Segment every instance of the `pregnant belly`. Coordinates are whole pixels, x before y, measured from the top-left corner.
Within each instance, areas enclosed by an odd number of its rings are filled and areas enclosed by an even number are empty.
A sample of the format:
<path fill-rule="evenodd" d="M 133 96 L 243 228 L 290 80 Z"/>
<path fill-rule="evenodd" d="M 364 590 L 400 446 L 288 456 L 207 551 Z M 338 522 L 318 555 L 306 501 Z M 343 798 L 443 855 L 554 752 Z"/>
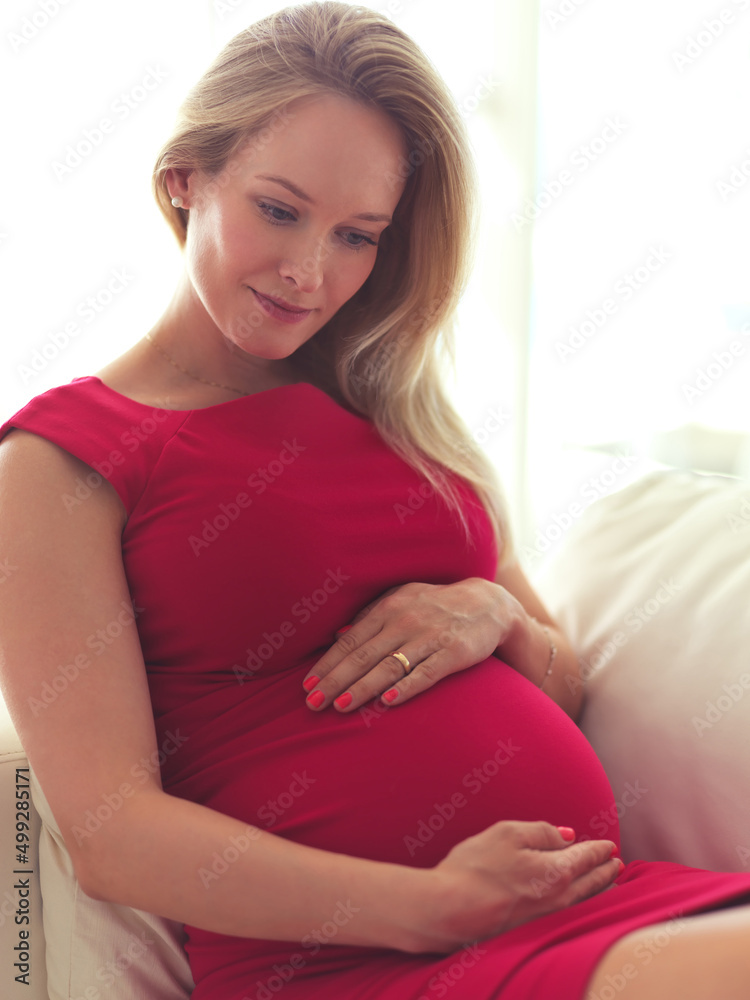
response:
<path fill-rule="evenodd" d="M 403 706 L 386 708 L 375 702 L 346 716 L 331 709 L 315 714 L 304 705 L 301 682 L 306 666 L 251 691 L 252 684 L 218 692 L 205 701 L 203 720 L 194 707 L 159 719 L 161 732 L 181 726 L 182 745 L 161 767 L 165 789 L 287 838 L 319 848 L 371 859 L 425 867 L 435 865 L 456 843 L 502 819 L 541 820 L 574 828 L 580 837 L 603 837 L 618 841 L 616 810 L 610 785 L 592 749 L 573 722 L 537 688 L 505 664 L 494 658 L 447 678 Z"/>

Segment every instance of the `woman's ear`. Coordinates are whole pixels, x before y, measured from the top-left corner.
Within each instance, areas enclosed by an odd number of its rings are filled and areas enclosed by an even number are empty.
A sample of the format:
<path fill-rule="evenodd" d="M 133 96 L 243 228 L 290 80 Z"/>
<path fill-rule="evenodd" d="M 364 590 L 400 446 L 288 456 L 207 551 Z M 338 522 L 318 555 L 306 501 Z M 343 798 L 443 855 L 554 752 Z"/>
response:
<path fill-rule="evenodd" d="M 165 181 L 167 190 L 170 197 L 174 202 L 179 199 L 183 203 L 175 207 L 189 208 L 189 201 L 190 189 L 189 178 L 193 171 L 191 168 L 169 168 L 165 174 Z"/>

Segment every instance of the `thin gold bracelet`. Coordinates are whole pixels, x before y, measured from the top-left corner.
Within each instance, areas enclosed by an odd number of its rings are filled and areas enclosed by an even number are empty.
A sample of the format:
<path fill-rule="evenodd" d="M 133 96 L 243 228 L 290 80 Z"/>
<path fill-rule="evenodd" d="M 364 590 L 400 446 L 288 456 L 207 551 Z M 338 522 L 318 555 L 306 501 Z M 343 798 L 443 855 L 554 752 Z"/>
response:
<path fill-rule="evenodd" d="M 538 688 L 542 690 L 552 671 L 557 652 L 557 648 L 555 645 L 550 632 L 549 627 L 541 623 L 535 618 L 532 619 L 545 631 L 550 648 L 550 654 L 546 672 Z"/>

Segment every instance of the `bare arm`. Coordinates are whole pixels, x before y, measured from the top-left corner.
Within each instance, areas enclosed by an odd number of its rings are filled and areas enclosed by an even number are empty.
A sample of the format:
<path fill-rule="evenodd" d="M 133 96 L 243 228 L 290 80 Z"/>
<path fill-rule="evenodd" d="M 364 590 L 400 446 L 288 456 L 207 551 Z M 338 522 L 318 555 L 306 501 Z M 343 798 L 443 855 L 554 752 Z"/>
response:
<path fill-rule="evenodd" d="M 516 563 L 499 571 L 495 581 L 517 600 L 520 605 L 519 613 L 511 633 L 497 651 L 497 655 L 538 685 L 573 719 L 578 719 L 582 706 L 583 690 L 578 659 L 567 638 L 548 612 L 522 572 L 520 566 Z M 554 644 L 556 652 L 550 665 L 551 653 L 550 641 Z M 545 624 L 549 630 L 549 639 L 543 628 Z M 551 664 L 552 670 L 548 677 L 546 673 Z"/>
<path fill-rule="evenodd" d="M 425 870 L 358 859 L 302 846 L 161 790 L 158 770 L 134 786 L 133 765 L 158 751 L 144 663 L 136 627 L 124 627 L 102 650 L 90 640 L 132 607 L 122 563 L 121 536 L 126 514 L 113 488 L 105 482 L 83 503 L 68 510 L 62 500 L 91 469 L 54 444 L 17 429 L 0 444 L 0 556 L 15 568 L 4 584 L 0 604 L 0 681 L 14 723 L 62 833 L 83 890 L 94 898 L 115 901 L 222 934 L 301 941 L 344 906 L 352 917 L 341 928 L 337 943 L 392 947 L 406 951 L 449 951 L 477 935 L 477 913 L 488 936 L 516 918 L 519 887 L 503 877 L 521 856 L 528 862 L 524 872 L 542 872 L 570 850 L 579 852 L 548 894 L 528 897 L 531 916 L 561 907 L 601 889 L 616 875 L 618 865 L 608 860 L 611 842 L 599 841 L 567 848 L 560 834 L 546 824 L 497 824 L 475 839 L 483 851 L 482 866 L 449 856 L 444 865 Z M 121 803 L 93 834 L 85 837 L 86 813 L 121 791 Z M 531 887 L 531 876 L 523 874 L 523 886 Z"/>

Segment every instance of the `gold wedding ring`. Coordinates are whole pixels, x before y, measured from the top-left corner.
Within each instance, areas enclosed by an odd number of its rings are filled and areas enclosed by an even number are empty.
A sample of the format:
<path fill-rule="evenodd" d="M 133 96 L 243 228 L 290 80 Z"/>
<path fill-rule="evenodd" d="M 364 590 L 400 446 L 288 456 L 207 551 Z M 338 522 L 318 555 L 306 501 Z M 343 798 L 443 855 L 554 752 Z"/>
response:
<path fill-rule="evenodd" d="M 402 665 L 404 669 L 407 676 L 412 668 L 409 660 L 403 653 L 399 652 L 391 652 L 389 655 L 397 659 Z"/>

